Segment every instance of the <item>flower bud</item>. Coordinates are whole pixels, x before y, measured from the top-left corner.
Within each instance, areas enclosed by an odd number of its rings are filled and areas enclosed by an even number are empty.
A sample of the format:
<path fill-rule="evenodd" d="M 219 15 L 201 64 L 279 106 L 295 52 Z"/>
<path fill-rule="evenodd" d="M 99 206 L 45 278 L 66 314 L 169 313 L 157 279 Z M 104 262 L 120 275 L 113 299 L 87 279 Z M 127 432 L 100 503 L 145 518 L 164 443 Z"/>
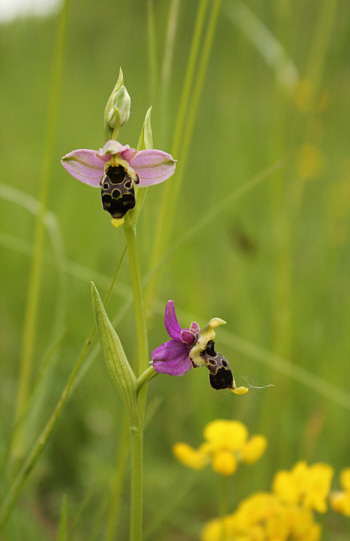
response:
<path fill-rule="evenodd" d="M 119 127 L 123 126 L 128 120 L 130 115 L 131 99 L 126 87 L 123 84 L 113 96 L 111 107 L 109 111 L 108 118 L 108 124 L 110 128 L 114 129 L 116 124 L 117 113 L 116 108 L 119 113 Z"/>
<path fill-rule="evenodd" d="M 119 128 L 125 124 L 129 118 L 130 112 L 131 100 L 124 84 L 122 69 L 120 68 L 118 80 L 111 93 L 106 105 L 104 115 L 104 128 L 106 141 L 111 139 L 116 140 L 119 132 Z"/>

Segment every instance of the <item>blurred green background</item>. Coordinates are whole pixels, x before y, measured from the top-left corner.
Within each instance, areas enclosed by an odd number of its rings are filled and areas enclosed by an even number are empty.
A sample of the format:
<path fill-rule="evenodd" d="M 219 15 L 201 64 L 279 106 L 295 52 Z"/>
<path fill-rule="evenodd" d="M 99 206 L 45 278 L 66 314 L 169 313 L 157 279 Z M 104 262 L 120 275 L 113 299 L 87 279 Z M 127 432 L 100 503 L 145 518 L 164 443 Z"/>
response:
<path fill-rule="evenodd" d="M 216 516 L 219 488 L 213 471 L 191 472 L 175 462 L 170 447 L 179 440 L 198 447 L 205 424 L 216 418 L 237 419 L 245 423 L 251 433 L 263 433 L 268 439 L 268 450 L 256 466 L 242 466 L 231 481 L 230 509 L 254 490 L 268 490 L 275 470 L 290 467 L 299 459 L 332 463 L 337 473 L 350 463 L 350 336 L 349 243 L 350 221 L 349 91 L 350 79 L 350 4 L 345 0 L 247 0 L 244 5 L 235 1 L 222 3 L 198 110 L 169 248 L 217 208 L 217 215 L 165 259 L 157 279 L 155 311 L 149 321 L 151 350 L 167 339 L 162 317 L 166 301 L 174 298 L 181 326 L 188 326 L 193 316 L 203 326 L 212 316 L 222 317 L 229 325 L 217 331 L 217 348 L 230 362 L 238 385 L 254 386 L 245 397 L 215 391 L 209 386 L 207 370 L 193 370 L 181 379 L 161 376 L 150 383 L 147 431 L 145 435 L 145 530 L 151 540 L 197 540 L 202 523 Z M 77 182 L 60 165 L 60 157 L 74 149 L 103 147 L 103 110 L 122 65 L 125 83 L 133 101 L 130 120 L 122 129 L 118 140 L 135 148 L 147 108 L 151 105 L 154 147 L 170 151 L 199 2 L 153 1 L 159 77 L 152 79 L 148 53 L 147 10 L 151 4 L 144 1 L 70 0 L 66 50 L 48 207 L 56 221 L 52 241 L 47 237 L 34 361 L 36 375 L 46 358 L 50 364 L 35 400 L 25 440 L 28 449 L 50 416 L 93 323 L 89 279 L 93 280 L 104 295 L 125 245 L 123 230 L 111 228 L 109 217 L 102 209 L 99 192 Z M 0 449 L 3 455 L 12 430 L 34 226 L 34 215 L 22 206 L 28 204 L 25 194 L 37 199 L 43 160 L 57 16 L 28 18 L 1 25 L 1 176 L 0 207 L 1 299 Z M 107 505 L 123 417 L 122 407 L 99 352 L 78 383 L 39 462 L 28 481 L 12 518 L 6 539 L 54 540 L 63 494 L 67 495 L 70 539 L 103 539 Z M 158 213 L 165 184 L 150 189 L 137 228 L 144 274 L 149 270 Z M 178 8 L 168 93 L 165 101 L 162 66 L 169 11 Z M 128 265 L 126 259 L 107 311 L 112 318 L 123 305 L 129 293 Z M 135 333 L 132 307 L 118 324 L 118 331 L 131 360 L 135 357 Z M 238 189 L 281 159 L 284 164 L 226 207 L 219 207 Z M 336 516 L 325 527 L 324 539 L 345 540 L 350 529 L 348 522 Z M 128 490 L 126 481 L 116 540 L 128 538 Z M 21 191 L 12 202 L 8 186 Z"/>

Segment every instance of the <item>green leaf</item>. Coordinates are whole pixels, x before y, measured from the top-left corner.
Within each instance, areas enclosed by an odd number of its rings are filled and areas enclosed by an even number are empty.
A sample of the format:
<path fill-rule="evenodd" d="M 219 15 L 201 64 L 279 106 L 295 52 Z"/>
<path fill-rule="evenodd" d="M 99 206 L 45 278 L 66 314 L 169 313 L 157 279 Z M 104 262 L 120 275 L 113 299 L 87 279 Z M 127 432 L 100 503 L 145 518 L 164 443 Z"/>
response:
<path fill-rule="evenodd" d="M 153 140 L 151 122 L 151 113 L 152 107 L 150 107 L 147 112 L 145 118 L 144 122 L 138 143 L 137 148 L 138 151 L 143 150 L 152 149 L 153 147 Z"/>
<path fill-rule="evenodd" d="M 133 371 L 128 361 L 119 338 L 110 321 L 106 313 L 99 294 L 93 282 L 91 282 L 91 287 L 92 301 L 101 347 L 109 372 L 123 402 L 126 407 L 131 418 L 137 417 L 137 396 L 136 392 L 137 384 L 137 380 Z"/>

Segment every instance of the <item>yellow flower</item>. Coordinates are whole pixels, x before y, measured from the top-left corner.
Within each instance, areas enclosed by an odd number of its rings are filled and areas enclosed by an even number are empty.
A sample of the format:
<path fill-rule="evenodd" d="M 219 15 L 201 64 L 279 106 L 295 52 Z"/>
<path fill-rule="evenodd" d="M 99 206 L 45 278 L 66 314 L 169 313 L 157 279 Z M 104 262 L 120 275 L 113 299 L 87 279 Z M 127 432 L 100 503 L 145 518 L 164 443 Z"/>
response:
<path fill-rule="evenodd" d="M 287 507 L 288 518 L 290 526 L 290 534 L 291 538 L 300 541 L 319 541 L 321 534 L 321 529 L 320 525 L 314 522 L 314 518 L 313 514 L 311 510 L 295 506 Z"/>
<path fill-rule="evenodd" d="M 210 445 L 213 452 L 219 451 L 225 449 L 232 451 L 237 451 L 243 446 L 247 439 L 248 435 L 248 431 L 245 425 L 238 421 L 220 420 L 216 420 L 207 425 L 204 430 L 204 437 Z"/>
<path fill-rule="evenodd" d="M 242 530 L 246 530 L 258 524 L 266 523 L 266 521 L 277 515 L 281 508 L 281 504 L 278 500 L 275 495 L 267 492 L 257 492 L 242 501 L 239 506 L 235 514 L 236 522 L 240 526 Z"/>
<path fill-rule="evenodd" d="M 201 535 L 201 541 L 319 541 L 321 533 L 321 526 L 314 522 L 312 510 L 298 506 L 283 504 L 275 495 L 265 492 L 259 492 L 253 494 L 241 502 L 235 513 L 218 520 L 213 520 L 206 524 Z"/>
<path fill-rule="evenodd" d="M 230 476 L 236 471 L 237 467 L 237 460 L 234 454 L 228 450 L 222 450 L 215 453 L 212 458 L 212 468 L 218 473 L 224 476 Z"/>
<path fill-rule="evenodd" d="M 248 464 L 251 464 L 257 461 L 262 455 L 265 451 L 267 445 L 267 441 L 265 437 L 261 435 L 252 436 L 248 442 L 244 444 L 240 451 L 240 454 L 242 461 Z"/>
<path fill-rule="evenodd" d="M 173 451 L 177 459 L 185 465 L 194 469 L 200 469 L 210 462 L 214 471 L 224 476 L 230 476 L 236 471 L 238 463 L 242 461 L 250 464 L 258 460 L 264 452 L 267 444 L 265 436 L 254 436 L 248 441 L 248 431 L 245 425 L 239 421 L 217 420 L 210 423 L 205 427 L 204 434 L 205 442 L 197 450 L 184 443 L 178 443 L 173 447 Z"/>
<path fill-rule="evenodd" d="M 207 464 L 209 460 L 206 454 L 202 453 L 199 449 L 198 451 L 194 449 L 186 443 L 178 443 L 173 446 L 173 452 L 176 458 L 185 465 L 193 469 L 201 469 Z"/>
<path fill-rule="evenodd" d="M 236 521 L 235 515 L 230 515 L 220 519 L 215 519 L 208 522 L 204 527 L 201 533 L 201 541 L 252 541 L 252 537 L 247 533 L 242 530 Z"/>
<path fill-rule="evenodd" d="M 326 500 L 329 494 L 331 486 L 331 482 L 334 474 L 334 470 L 330 465 L 322 463 L 316 463 L 309 467 L 309 473 L 307 477 L 306 490 L 303 503 L 308 508 L 313 509 L 321 513 L 327 512 Z"/>
<path fill-rule="evenodd" d="M 333 476 L 333 468 L 327 464 L 319 463 L 309 466 L 303 461 L 299 461 L 291 471 L 282 470 L 275 475 L 273 482 L 273 492 L 279 497 L 282 502 L 289 504 L 301 504 L 307 508 L 314 509 L 322 514 L 327 510 L 326 501 L 330 488 L 331 481 Z"/>
<path fill-rule="evenodd" d="M 304 491 L 304 483 L 307 470 L 307 464 L 303 461 L 299 461 L 291 471 L 281 470 L 275 475 L 272 486 L 272 490 L 279 498 L 283 502 L 289 504 L 295 504 L 299 503 L 301 495 Z"/>
<path fill-rule="evenodd" d="M 330 501 L 332 509 L 337 512 L 344 514 L 346 516 L 350 516 L 350 468 L 347 468 L 342 471 L 340 478 L 340 481 L 343 491 L 334 492 L 330 494 Z"/>

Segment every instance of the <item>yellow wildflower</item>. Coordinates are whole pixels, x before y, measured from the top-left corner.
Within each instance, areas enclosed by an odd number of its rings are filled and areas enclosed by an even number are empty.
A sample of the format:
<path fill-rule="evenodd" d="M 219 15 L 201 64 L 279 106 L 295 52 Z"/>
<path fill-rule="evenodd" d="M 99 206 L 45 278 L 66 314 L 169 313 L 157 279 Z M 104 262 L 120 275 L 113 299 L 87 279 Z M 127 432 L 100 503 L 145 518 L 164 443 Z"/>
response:
<path fill-rule="evenodd" d="M 250 464 L 256 462 L 262 455 L 265 451 L 267 445 L 267 441 L 265 437 L 261 435 L 252 436 L 248 442 L 244 444 L 240 451 L 241 458 L 245 463 Z"/>
<path fill-rule="evenodd" d="M 230 476 L 236 471 L 238 462 L 245 462 L 250 464 L 258 460 L 264 452 L 267 444 L 265 437 L 260 435 L 254 436 L 248 440 L 248 431 L 245 425 L 239 421 L 217 420 L 210 423 L 205 427 L 204 434 L 205 442 L 197 450 L 184 443 L 178 443 L 174 445 L 173 451 L 177 459 L 185 465 L 194 469 L 201 469 L 209 462 L 211 462 L 213 470 L 224 476 Z"/>
<path fill-rule="evenodd" d="M 301 504 L 307 508 L 314 509 L 322 514 L 327 510 L 326 501 L 330 488 L 331 481 L 333 476 L 333 468 L 327 464 L 319 463 L 309 466 L 303 461 L 299 461 L 291 471 L 281 470 L 275 476 L 273 482 L 273 492 L 279 497 L 282 502 L 289 504 Z"/>
<path fill-rule="evenodd" d="M 337 512 L 344 514 L 346 516 L 350 516 L 350 468 L 347 468 L 342 471 L 340 478 L 340 481 L 343 491 L 333 492 L 330 495 L 330 501 L 332 509 Z"/>
<path fill-rule="evenodd" d="M 185 443 L 178 443 L 173 446 L 173 452 L 177 459 L 185 465 L 193 469 L 201 469 L 207 464 L 209 460 L 206 454 L 202 453 L 199 449 L 198 451 L 194 449 L 189 445 Z"/>
<path fill-rule="evenodd" d="M 334 474 L 334 470 L 330 465 L 322 463 L 316 463 L 309 467 L 309 473 L 307 477 L 306 490 L 303 502 L 306 507 L 317 511 L 324 514 L 327 510 L 326 500 L 329 494 L 331 486 L 331 482 Z"/>
<path fill-rule="evenodd" d="M 286 507 L 288 515 L 288 519 L 290 527 L 290 534 L 291 538 L 300 541 L 319 541 L 321 534 L 321 529 L 320 525 L 314 522 L 314 517 L 312 511 L 308 509 L 296 506 Z"/>
<path fill-rule="evenodd" d="M 259 492 L 253 494 L 241 502 L 234 514 L 227 516 L 220 520 L 212 520 L 205 525 L 201 535 L 201 541 L 316 541 L 320 540 L 321 530 L 320 525 L 314 522 L 314 518 L 311 510 L 281 503 L 275 495 L 265 492 Z"/>

